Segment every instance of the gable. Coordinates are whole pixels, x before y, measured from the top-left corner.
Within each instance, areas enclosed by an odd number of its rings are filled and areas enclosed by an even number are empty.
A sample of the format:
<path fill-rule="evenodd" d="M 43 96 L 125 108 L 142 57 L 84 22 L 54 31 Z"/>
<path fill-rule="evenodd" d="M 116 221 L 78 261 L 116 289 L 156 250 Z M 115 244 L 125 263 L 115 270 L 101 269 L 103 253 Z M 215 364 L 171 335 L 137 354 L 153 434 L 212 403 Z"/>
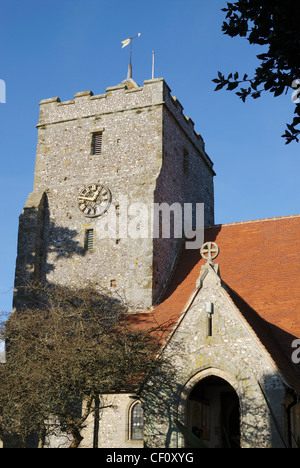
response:
<path fill-rule="evenodd" d="M 274 361 L 260 340 L 261 334 L 257 326 L 253 327 L 232 299 L 226 288 L 214 270 L 215 266 L 207 265 L 201 270 L 199 285 L 192 296 L 189 304 L 179 318 L 172 332 L 165 343 L 165 347 L 171 355 L 176 349 L 176 355 L 183 363 L 182 367 L 188 374 L 192 374 L 197 370 L 208 366 L 226 369 L 228 373 L 234 376 L 239 375 L 245 379 L 249 379 L 249 368 L 258 381 L 263 376 L 276 376 L 277 368 Z"/>
<path fill-rule="evenodd" d="M 300 371 L 290 360 L 293 351 L 292 344 L 295 339 L 300 338 L 300 257 L 300 216 L 288 217 L 209 227 L 205 229 L 205 242 L 210 241 L 217 243 L 220 251 L 217 259 L 223 284 L 230 298 L 259 336 L 261 341 L 293 388 L 300 388 Z M 169 321 L 174 325 L 188 306 L 196 290 L 196 284 L 201 268 L 205 263 L 198 251 L 192 250 L 184 250 L 179 258 L 162 300 L 160 304 L 154 308 L 152 316 L 157 323 Z M 144 313 L 143 320 L 147 321 L 152 319 Z"/>

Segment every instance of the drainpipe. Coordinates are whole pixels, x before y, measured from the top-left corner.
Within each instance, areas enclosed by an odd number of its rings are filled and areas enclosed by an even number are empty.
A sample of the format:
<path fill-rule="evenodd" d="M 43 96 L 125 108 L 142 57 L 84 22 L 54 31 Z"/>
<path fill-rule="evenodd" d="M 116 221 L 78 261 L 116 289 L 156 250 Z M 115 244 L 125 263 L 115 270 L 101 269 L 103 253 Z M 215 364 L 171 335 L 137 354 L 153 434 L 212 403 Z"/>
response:
<path fill-rule="evenodd" d="M 291 423 L 291 411 L 293 407 L 297 405 L 298 401 L 298 397 L 294 392 L 293 397 L 293 402 L 292 402 L 287 406 L 286 410 L 287 418 L 288 440 L 290 448 L 292 448 L 293 442 L 292 430 Z"/>

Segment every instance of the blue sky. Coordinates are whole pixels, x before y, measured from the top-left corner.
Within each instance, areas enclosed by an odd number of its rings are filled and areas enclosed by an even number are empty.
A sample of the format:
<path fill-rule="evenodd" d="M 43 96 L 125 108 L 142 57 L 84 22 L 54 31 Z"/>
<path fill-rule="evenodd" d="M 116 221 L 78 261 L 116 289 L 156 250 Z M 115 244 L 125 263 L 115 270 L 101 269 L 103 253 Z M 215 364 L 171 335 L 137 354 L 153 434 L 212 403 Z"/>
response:
<path fill-rule="evenodd" d="M 220 9 L 227 5 L 225 0 L 126 0 L 0 0 L 0 78 L 6 82 L 6 104 L 0 103 L 0 199 L 1 221 L 0 242 L 0 310 L 11 310 L 12 293 L 17 245 L 18 218 L 33 186 L 39 104 L 42 99 L 59 96 L 61 100 L 71 100 L 76 92 L 90 90 L 97 94 L 104 93 L 106 88 L 119 83 L 126 78 L 129 53 L 129 47 L 121 49 L 121 41 L 140 32 L 142 36 L 135 41 L 133 52 L 133 77 L 139 85 L 151 77 L 152 53 L 155 49 L 155 77 L 163 77 L 184 108 L 184 112 L 194 120 L 196 129 L 204 138 L 207 152 L 215 164 L 215 195 L 216 223 L 225 223 L 280 216 L 299 214 L 299 200 L 300 146 L 296 144 L 286 145 L 281 136 L 285 130 L 285 123 L 292 120 L 294 105 L 291 100 L 292 92 L 276 99 L 267 94 L 260 99 L 243 104 L 233 93 L 224 91 L 214 92 L 215 85 L 212 81 L 220 69 L 225 75 L 238 70 L 251 76 L 258 63 L 255 55 L 262 52 L 260 48 L 251 46 L 244 39 L 232 39 L 223 35 L 221 28 L 225 14 Z"/>

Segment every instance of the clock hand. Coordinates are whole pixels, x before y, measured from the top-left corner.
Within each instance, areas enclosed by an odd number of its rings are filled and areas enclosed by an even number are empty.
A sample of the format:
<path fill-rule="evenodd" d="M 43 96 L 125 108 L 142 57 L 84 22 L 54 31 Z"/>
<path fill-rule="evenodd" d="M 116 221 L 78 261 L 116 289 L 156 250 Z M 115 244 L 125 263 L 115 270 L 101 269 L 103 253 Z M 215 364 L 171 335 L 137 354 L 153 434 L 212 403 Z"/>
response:
<path fill-rule="evenodd" d="M 92 202 L 95 201 L 94 197 L 92 198 L 81 196 L 78 197 L 79 199 L 80 200 Z"/>
<path fill-rule="evenodd" d="M 95 201 L 97 198 L 99 194 L 101 189 L 99 188 L 98 188 L 95 193 L 92 199 L 92 201 Z"/>
<path fill-rule="evenodd" d="M 95 202 L 101 190 L 99 187 L 94 194 L 92 198 L 89 197 L 79 196 L 79 200 L 82 200 L 91 202 Z"/>

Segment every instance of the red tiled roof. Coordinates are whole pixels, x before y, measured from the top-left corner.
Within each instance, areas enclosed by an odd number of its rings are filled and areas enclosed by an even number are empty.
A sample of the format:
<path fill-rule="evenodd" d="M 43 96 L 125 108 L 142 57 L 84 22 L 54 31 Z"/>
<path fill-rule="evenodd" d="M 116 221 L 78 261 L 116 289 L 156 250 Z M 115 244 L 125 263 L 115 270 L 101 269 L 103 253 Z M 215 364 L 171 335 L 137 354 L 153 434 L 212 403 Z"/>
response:
<path fill-rule="evenodd" d="M 262 332 L 259 337 L 279 367 L 286 375 L 296 379 L 300 390 L 300 381 L 297 375 L 297 368 L 292 364 L 291 357 L 293 350 L 291 346 L 293 340 L 300 337 L 300 216 L 286 217 L 214 226 L 205 229 L 205 241 L 211 241 L 216 242 L 220 250 L 219 256 L 215 260 L 219 265 L 221 279 L 228 287 L 228 291 L 232 299 L 246 317 L 251 326 L 255 328 L 255 323 Z M 150 315 L 158 322 L 162 323 L 168 320 L 177 320 L 187 303 L 190 296 L 195 289 L 201 266 L 204 262 L 198 250 L 184 250 L 179 259 L 167 289 L 161 302 Z M 143 314 L 139 317 L 147 321 L 147 315 Z M 282 358 L 278 357 L 282 351 Z"/>

